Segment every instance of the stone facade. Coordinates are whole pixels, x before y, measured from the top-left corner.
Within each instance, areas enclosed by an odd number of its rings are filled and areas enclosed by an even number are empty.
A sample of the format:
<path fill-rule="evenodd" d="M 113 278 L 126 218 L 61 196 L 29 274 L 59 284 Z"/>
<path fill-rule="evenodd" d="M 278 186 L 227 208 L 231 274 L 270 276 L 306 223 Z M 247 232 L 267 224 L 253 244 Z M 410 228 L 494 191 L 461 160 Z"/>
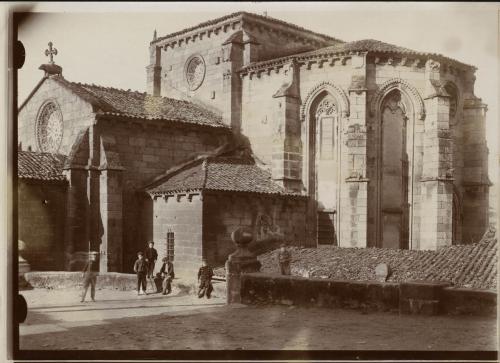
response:
<path fill-rule="evenodd" d="M 47 97 L 60 106 L 63 119 L 63 132 L 58 152 L 69 157 L 64 167 L 64 174 L 68 183 L 66 203 L 61 216 L 61 222 L 57 232 L 64 236 L 62 265 L 67 269 L 72 268 L 75 257 L 90 250 L 100 252 L 100 271 L 122 271 L 131 272 L 137 251 L 142 250 L 153 236 L 153 210 L 148 196 L 140 188 L 168 169 L 188 159 L 194 155 L 212 150 L 227 142 L 229 134 L 225 128 L 200 125 L 194 127 L 188 123 L 170 122 L 155 119 L 145 120 L 127 117 L 105 116 L 98 113 L 88 99 L 82 99 L 79 88 L 72 89 L 54 78 L 58 76 L 44 78 L 39 88 L 22 107 L 19 113 L 20 148 L 42 152 L 36 133 L 37 108 L 42 107 Z"/>
<path fill-rule="evenodd" d="M 240 227 L 247 227 L 254 230 L 255 243 L 264 243 L 276 240 L 283 241 L 293 244 L 305 241 L 305 217 L 306 205 L 303 199 L 264 196 L 260 195 L 244 194 L 243 195 L 211 192 L 204 195 L 203 229 L 204 249 L 204 254 L 212 263 L 222 266 L 230 253 L 234 252 L 235 246 L 231 239 L 231 233 Z"/>
<path fill-rule="evenodd" d="M 488 178 L 485 128 L 486 106 L 474 94 L 474 67 L 440 55 L 418 52 L 373 40 L 346 43 L 269 17 L 239 12 L 163 37 L 154 37 L 149 46 L 150 61 L 146 68 L 148 94 L 69 82 L 60 75 L 61 67 L 42 67 L 47 73 L 19 111 L 19 146 L 24 150 L 42 151 L 37 121 L 45 104 L 50 101 L 59 108 L 63 119 L 60 145 L 52 134 L 58 152 L 69 157 L 63 171 L 68 182 L 64 233 L 66 258 L 90 248 L 101 253 L 101 271 L 130 271 L 137 251 L 143 249 L 148 240 L 154 239 L 160 251 L 165 251 L 166 232 L 174 231 L 176 247 L 175 258 L 183 267 L 193 268 L 203 256 L 219 264 L 232 252 L 231 230 L 241 226 L 256 228 L 261 213 L 291 243 L 302 245 L 332 244 L 347 247 L 376 247 L 422 249 L 436 249 L 456 242 L 465 243 L 479 240 L 488 224 Z M 207 154 L 219 155 L 223 145 L 246 151 L 262 169 L 269 171 L 277 196 L 269 199 L 265 192 L 236 187 L 221 194 L 201 185 L 198 195 L 187 188 L 151 199 L 145 187 L 186 162 Z M 57 132 L 56 117 L 44 121 Z M 254 192 L 243 197 L 241 190 Z"/>
<path fill-rule="evenodd" d="M 186 194 L 181 194 L 154 198 L 153 209 L 153 239 L 159 255 L 159 260 L 167 256 L 167 236 L 168 232 L 173 232 L 174 250 L 174 254 L 172 261 L 175 263 L 176 275 L 194 278 L 197 270 L 200 267 L 203 256 L 203 202 L 200 194 L 196 193 Z"/>
<path fill-rule="evenodd" d="M 305 240 L 305 218 L 306 202 L 300 198 L 288 199 L 277 197 L 267 197 L 249 194 L 232 194 L 228 193 L 195 191 L 153 197 L 153 237 L 160 259 L 167 256 L 167 232 L 173 233 L 174 243 L 174 260 L 177 275 L 192 278 L 201 264 L 202 257 L 206 259 L 211 266 L 223 266 L 228 255 L 235 251 L 235 246 L 231 239 L 231 233 L 240 227 L 248 227 L 254 230 L 255 239 L 254 243 L 271 243 L 275 241 L 288 241 L 292 243 Z"/>
<path fill-rule="evenodd" d="M 184 96 L 206 104 L 222 113 L 225 121 L 249 144 L 255 154 L 272 168 L 274 180 L 292 191 L 300 191 L 312 197 L 309 215 L 308 243 L 313 243 L 318 237 L 316 214 L 321 177 L 314 176 L 322 169 L 315 170 L 316 134 L 318 127 L 315 113 L 321 98 L 331 97 L 336 107 L 337 144 L 337 178 L 334 222 L 338 243 L 344 246 L 370 246 L 423 249 L 435 249 L 452 243 L 478 240 L 487 226 L 487 149 L 485 145 L 484 122 L 485 107 L 474 94 L 474 67 L 440 56 L 417 52 L 375 41 L 363 41 L 344 44 L 332 39 L 327 40 L 329 47 L 310 52 L 294 54 L 277 46 L 273 55 L 267 52 L 272 48 L 261 47 L 270 42 L 250 25 L 254 20 L 244 16 L 215 20 L 208 26 L 193 29 L 153 41 L 150 48 L 160 69 L 180 69 L 193 54 L 203 54 L 216 60 L 206 66 L 208 78 L 195 92 L 184 89 Z M 401 99 L 401 119 L 392 122 L 404 124 L 401 155 L 404 160 L 399 172 L 405 180 L 396 199 L 383 185 L 397 180 L 383 171 L 392 167 L 389 158 L 393 153 L 387 144 L 391 138 L 391 128 L 383 129 L 383 115 L 390 92 Z M 182 72 L 177 72 L 176 88 L 162 78 L 160 83 L 162 95 L 174 94 L 183 87 Z M 230 96 L 224 97 L 225 102 L 219 103 L 208 90 L 224 89 L 228 78 L 232 79 Z M 245 52 L 253 44 L 258 51 L 253 59 L 245 58 Z M 241 43 L 237 35 L 241 30 L 248 41 Z M 213 55 L 201 50 L 208 46 Z M 234 81 L 235 68 L 240 80 Z M 212 31 L 213 38 L 202 37 Z M 229 41 L 223 41 L 226 30 Z M 167 65 L 170 59 L 176 66 Z M 225 69 L 217 71 L 226 62 Z"/>
<path fill-rule="evenodd" d="M 23 180 L 18 184 L 18 239 L 25 243 L 25 249 L 21 254 L 30 264 L 31 270 L 64 270 L 64 247 L 65 243 L 64 226 L 66 210 L 66 184 L 59 182 L 43 182 Z"/>

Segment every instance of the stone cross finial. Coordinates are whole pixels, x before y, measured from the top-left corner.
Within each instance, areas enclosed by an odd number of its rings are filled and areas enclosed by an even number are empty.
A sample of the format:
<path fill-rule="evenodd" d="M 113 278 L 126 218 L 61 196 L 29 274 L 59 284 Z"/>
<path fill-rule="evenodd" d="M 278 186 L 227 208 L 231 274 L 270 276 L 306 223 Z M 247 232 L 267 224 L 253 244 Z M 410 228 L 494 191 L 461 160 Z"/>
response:
<path fill-rule="evenodd" d="M 58 54 L 58 53 L 57 49 L 52 47 L 53 45 L 54 44 L 50 41 L 48 44 L 49 47 L 50 48 L 45 50 L 45 55 L 50 57 L 50 61 L 49 62 L 50 64 L 54 64 L 53 57 L 53 56 Z"/>
<path fill-rule="evenodd" d="M 157 39 L 157 31 L 155 28 L 153 36 L 153 41 Z"/>

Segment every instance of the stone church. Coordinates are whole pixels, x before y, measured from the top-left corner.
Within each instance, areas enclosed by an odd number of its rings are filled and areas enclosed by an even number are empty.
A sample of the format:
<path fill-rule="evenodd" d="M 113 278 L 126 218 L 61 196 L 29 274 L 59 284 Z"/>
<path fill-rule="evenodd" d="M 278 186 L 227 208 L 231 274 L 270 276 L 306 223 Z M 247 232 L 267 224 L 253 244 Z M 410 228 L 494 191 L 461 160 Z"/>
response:
<path fill-rule="evenodd" d="M 458 243 L 477 241 L 487 228 L 489 186 L 485 132 L 486 105 L 474 95 L 475 67 L 439 54 L 425 53 L 371 39 L 347 42 L 269 17 L 239 11 L 159 38 L 155 33 L 149 45 L 150 61 L 146 68 L 147 93 L 73 82 L 63 77 L 62 68 L 51 60 L 55 51 L 49 43 L 50 62 L 39 67 L 45 74 L 18 111 L 18 156 L 19 238 L 27 245 L 24 256 L 35 270 L 76 269 L 79 261 L 91 251 L 98 252 L 101 271 L 130 272 L 137 253 L 152 239 L 161 257 L 169 256 L 181 274 L 197 268 L 204 257 L 213 265 L 222 265 L 234 248 L 229 235 L 240 225 L 254 228 L 256 245 L 281 241 L 300 246 L 372 247 L 427 250 Z"/>

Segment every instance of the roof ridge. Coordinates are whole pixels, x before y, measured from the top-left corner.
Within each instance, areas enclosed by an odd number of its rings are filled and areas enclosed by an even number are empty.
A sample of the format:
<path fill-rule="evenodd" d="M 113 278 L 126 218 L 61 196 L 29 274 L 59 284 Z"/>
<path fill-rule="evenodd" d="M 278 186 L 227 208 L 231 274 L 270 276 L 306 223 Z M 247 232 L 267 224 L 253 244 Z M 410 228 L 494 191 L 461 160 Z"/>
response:
<path fill-rule="evenodd" d="M 122 88 L 119 88 L 111 86 L 105 86 L 101 85 L 70 81 L 66 80 L 68 82 L 72 84 L 83 88 L 88 91 L 92 91 L 85 87 L 107 90 L 117 91 L 125 93 L 134 93 L 138 94 L 143 95 L 152 99 L 164 99 L 171 100 L 176 102 L 188 104 L 198 106 L 196 107 L 201 107 L 201 106 L 193 102 L 186 100 L 169 97 L 163 96 L 156 96 L 148 93 L 130 89 L 126 90 Z"/>
<path fill-rule="evenodd" d="M 43 151 L 24 150 L 18 150 L 17 153 L 20 154 L 22 153 L 27 154 L 46 155 L 57 156 L 61 156 L 66 157 L 66 155 L 59 153 L 54 153 Z"/>
<path fill-rule="evenodd" d="M 328 46 L 313 50 L 302 52 L 267 60 L 254 62 L 240 68 L 239 71 L 242 72 L 278 64 L 284 63 L 291 60 L 299 60 L 304 57 L 315 57 L 324 56 L 330 53 L 335 54 L 345 54 L 353 52 L 383 53 L 408 54 L 418 57 L 434 57 L 466 67 L 471 67 L 476 69 L 476 67 L 438 53 L 420 51 L 375 39 L 361 39 Z M 375 44 L 395 49 L 370 49 L 370 46 Z M 349 47 L 353 47 L 354 49 L 349 49 Z"/>
<path fill-rule="evenodd" d="M 209 156 L 207 157 L 205 157 L 202 164 L 202 169 L 204 172 L 204 177 L 202 185 L 202 188 L 205 189 L 207 184 L 208 176 L 208 162 Z"/>
<path fill-rule="evenodd" d="M 154 44 L 162 41 L 166 39 L 188 33 L 197 29 L 217 24 L 224 21 L 233 18 L 240 17 L 253 17 L 258 19 L 267 21 L 277 23 L 281 25 L 287 26 L 295 30 L 309 33 L 309 34 L 324 38 L 324 40 L 331 40 L 340 42 L 344 42 L 341 40 L 325 34 L 319 33 L 283 20 L 269 16 L 265 16 L 258 14 L 246 11 L 240 11 L 232 13 L 217 18 L 208 20 L 200 23 L 194 26 L 188 27 L 176 32 L 171 33 L 160 37 L 150 42 L 150 44 Z"/>
<path fill-rule="evenodd" d="M 193 159 L 187 161 L 173 166 L 160 175 L 156 177 L 150 182 L 142 186 L 142 189 L 148 189 L 152 187 L 157 183 L 165 181 L 183 171 L 195 166 L 199 163 L 203 163 L 207 157 L 206 155 L 199 155 Z"/>
<path fill-rule="evenodd" d="M 126 90 L 122 88 L 119 88 L 111 86 L 106 86 L 98 85 L 93 83 L 91 84 L 79 82 L 75 82 L 69 81 L 71 83 L 78 86 L 83 87 L 97 88 L 101 89 L 118 91 L 123 92 L 131 93 L 135 93 L 147 95 L 147 92 L 141 92 L 136 90 L 132 90 L 130 89 Z"/>

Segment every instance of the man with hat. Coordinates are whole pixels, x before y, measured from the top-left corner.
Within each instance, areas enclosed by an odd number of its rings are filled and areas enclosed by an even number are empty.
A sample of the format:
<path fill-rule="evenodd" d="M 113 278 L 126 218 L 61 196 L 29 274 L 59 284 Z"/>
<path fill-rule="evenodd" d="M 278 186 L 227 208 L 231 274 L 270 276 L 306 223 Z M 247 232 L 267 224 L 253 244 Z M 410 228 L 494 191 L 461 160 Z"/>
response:
<path fill-rule="evenodd" d="M 148 245 L 148 246 L 145 251 L 144 256 L 148 266 L 147 277 L 151 279 L 152 278 L 154 277 L 153 274 L 156 261 L 158 257 L 158 255 L 157 251 L 154 247 L 154 242 L 149 240 Z"/>
<path fill-rule="evenodd" d="M 141 296 L 140 290 L 141 286 L 145 295 L 147 295 L 146 290 L 146 281 L 147 267 L 147 263 L 144 259 L 143 254 L 143 252 L 137 252 L 138 258 L 135 262 L 134 265 L 134 271 L 137 275 L 137 294 Z"/>
<path fill-rule="evenodd" d="M 162 288 L 163 286 L 162 294 L 165 295 L 169 294 L 171 291 L 171 283 L 175 276 L 173 263 L 166 257 L 162 258 L 163 264 L 160 270 L 160 274 L 163 279 Z"/>

